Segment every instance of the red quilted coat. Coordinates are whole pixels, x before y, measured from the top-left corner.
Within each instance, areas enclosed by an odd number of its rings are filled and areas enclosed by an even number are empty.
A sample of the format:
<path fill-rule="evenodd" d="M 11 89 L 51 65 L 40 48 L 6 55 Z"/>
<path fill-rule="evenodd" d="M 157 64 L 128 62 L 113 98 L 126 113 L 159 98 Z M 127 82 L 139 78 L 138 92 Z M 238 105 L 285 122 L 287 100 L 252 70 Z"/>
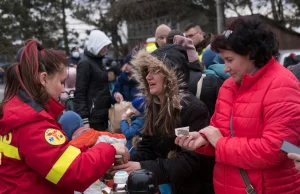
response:
<path fill-rule="evenodd" d="M 246 74 L 241 85 L 235 83 L 232 78 L 227 79 L 220 90 L 216 106 L 216 110 L 211 120 L 211 125 L 219 129 L 224 137 L 217 142 L 216 149 L 209 144 L 197 150 L 198 153 L 209 155 L 215 154 L 216 158 L 216 164 L 214 170 L 214 186 L 216 194 L 245 194 L 245 185 L 239 172 L 239 168 L 245 169 L 252 184 L 256 190 L 257 194 L 300 194 L 300 173 L 295 169 L 293 161 L 287 158 L 286 154 L 282 153 L 279 149 L 284 139 L 296 145 L 300 146 L 300 90 L 299 83 L 294 76 L 274 59 L 271 59 L 267 64 L 252 76 Z M 230 138 L 230 120 L 231 114 L 233 121 L 234 137 Z"/>

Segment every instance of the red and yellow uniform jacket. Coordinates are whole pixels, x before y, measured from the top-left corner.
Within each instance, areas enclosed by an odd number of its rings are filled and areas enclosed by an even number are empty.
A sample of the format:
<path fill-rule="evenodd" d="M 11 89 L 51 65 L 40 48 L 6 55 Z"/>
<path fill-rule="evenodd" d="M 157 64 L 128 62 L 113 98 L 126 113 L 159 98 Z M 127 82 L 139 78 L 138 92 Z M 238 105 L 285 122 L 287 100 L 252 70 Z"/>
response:
<path fill-rule="evenodd" d="M 67 138 L 63 133 L 60 126 L 55 119 L 62 112 L 63 108 L 59 103 L 52 99 L 49 102 L 46 106 L 47 111 L 33 100 L 27 96 L 26 92 L 20 91 L 18 95 L 8 102 L 4 107 L 4 114 L 0 122 L 0 193 L 50 193 L 73 193 L 74 190 L 82 192 L 98 179 L 110 168 L 114 161 L 116 152 L 113 146 L 106 143 L 100 143 L 88 150 L 85 146 L 80 149 L 68 144 Z"/>

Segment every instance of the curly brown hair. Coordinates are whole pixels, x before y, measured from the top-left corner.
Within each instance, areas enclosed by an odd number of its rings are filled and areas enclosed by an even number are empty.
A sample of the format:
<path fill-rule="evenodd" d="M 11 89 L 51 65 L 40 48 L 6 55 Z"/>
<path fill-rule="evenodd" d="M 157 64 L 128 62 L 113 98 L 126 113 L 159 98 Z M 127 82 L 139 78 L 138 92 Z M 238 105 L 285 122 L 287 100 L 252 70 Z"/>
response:
<path fill-rule="evenodd" d="M 265 65 L 270 60 L 273 55 L 275 57 L 279 55 L 278 50 L 279 44 L 277 40 L 275 33 L 270 30 L 266 24 L 256 17 L 243 16 L 237 18 L 228 25 L 227 28 L 226 34 L 224 33 L 218 36 L 212 41 L 211 46 L 212 50 L 220 53 L 220 49 L 231 50 L 240 55 L 245 56 L 249 54 L 251 60 L 254 60 L 255 65 L 259 68 Z"/>

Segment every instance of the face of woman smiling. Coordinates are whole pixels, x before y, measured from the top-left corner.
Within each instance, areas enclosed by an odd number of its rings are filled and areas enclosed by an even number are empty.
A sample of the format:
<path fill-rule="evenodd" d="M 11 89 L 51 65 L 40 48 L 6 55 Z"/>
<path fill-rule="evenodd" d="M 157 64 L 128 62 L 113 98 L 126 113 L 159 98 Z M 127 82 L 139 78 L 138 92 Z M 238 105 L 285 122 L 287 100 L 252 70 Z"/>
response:
<path fill-rule="evenodd" d="M 153 71 L 155 70 L 150 70 L 147 76 L 146 75 L 146 79 L 148 83 L 150 91 L 151 94 L 160 97 L 164 96 L 165 93 L 164 82 L 165 79 L 162 73 L 158 72 Z"/>
<path fill-rule="evenodd" d="M 250 74 L 255 70 L 255 66 L 254 61 L 249 59 L 250 58 L 249 55 L 243 56 L 244 55 L 240 55 L 230 50 L 228 50 L 220 49 L 220 52 L 221 56 L 225 62 L 224 71 L 224 72 L 228 73 L 227 72 L 232 76 L 236 83 L 241 83 L 243 78 L 245 74 Z"/>

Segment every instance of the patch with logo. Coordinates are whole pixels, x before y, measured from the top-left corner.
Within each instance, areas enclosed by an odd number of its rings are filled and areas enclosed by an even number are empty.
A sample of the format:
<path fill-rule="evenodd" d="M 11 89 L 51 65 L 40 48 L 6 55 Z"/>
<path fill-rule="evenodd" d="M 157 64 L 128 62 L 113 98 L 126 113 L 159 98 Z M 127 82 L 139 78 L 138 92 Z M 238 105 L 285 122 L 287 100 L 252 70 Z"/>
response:
<path fill-rule="evenodd" d="M 56 129 L 50 128 L 45 131 L 45 140 L 51 145 L 61 145 L 65 143 L 66 142 L 66 138 L 64 134 L 60 131 Z"/>

